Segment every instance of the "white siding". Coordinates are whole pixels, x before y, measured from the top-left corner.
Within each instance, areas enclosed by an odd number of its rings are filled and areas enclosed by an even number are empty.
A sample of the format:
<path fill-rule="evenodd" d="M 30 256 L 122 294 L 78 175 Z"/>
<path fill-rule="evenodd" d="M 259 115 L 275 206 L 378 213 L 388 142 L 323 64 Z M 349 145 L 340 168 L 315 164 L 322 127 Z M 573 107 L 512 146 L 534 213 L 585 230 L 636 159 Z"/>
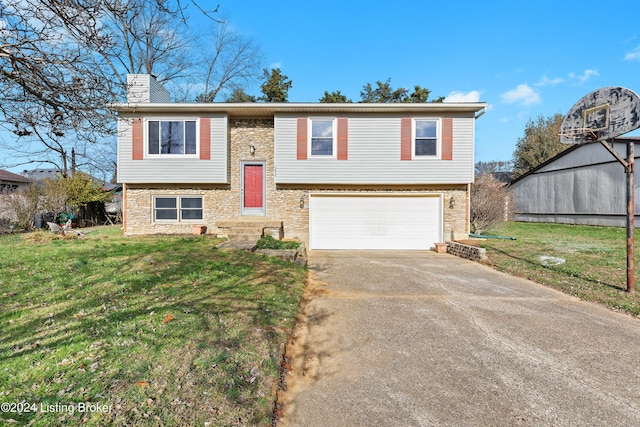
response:
<path fill-rule="evenodd" d="M 121 113 L 118 123 L 118 183 L 125 183 L 225 183 L 229 183 L 228 164 L 228 158 L 227 117 L 223 115 L 210 116 L 211 122 L 211 155 L 210 160 L 202 160 L 195 158 L 146 158 L 142 160 L 132 160 L 132 132 L 131 117 Z M 182 114 L 180 118 L 186 118 Z"/>
<path fill-rule="evenodd" d="M 151 76 L 149 87 L 149 103 L 170 103 L 171 99 L 169 91 L 166 89 Z"/>
<path fill-rule="evenodd" d="M 147 74 L 129 74 L 127 77 L 127 99 L 129 103 L 166 103 L 170 102 L 170 93 L 151 76 Z"/>
<path fill-rule="evenodd" d="M 348 117 L 348 160 L 313 158 L 302 160 L 296 160 L 296 123 L 298 115 L 275 115 L 275 169 L 276 183 L 339 184 L 465 184 L 473 181 L 474 119 L 473 115 L 453 118 L 453 160 L 426 159 L 408 160 L 400 160 L 401 115 L 356 115 Z"/>

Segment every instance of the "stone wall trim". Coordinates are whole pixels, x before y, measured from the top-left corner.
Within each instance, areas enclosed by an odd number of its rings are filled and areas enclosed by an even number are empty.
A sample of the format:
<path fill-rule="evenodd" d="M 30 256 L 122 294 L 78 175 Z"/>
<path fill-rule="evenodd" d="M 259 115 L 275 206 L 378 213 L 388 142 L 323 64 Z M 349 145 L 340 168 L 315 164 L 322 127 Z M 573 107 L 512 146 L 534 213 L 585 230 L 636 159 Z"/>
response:
<path fill-rule="evenodd" d="M 464 244 L 457 242 L 449 242 L 447 248 L 447 253 L 466 259 L 474 261 L 482 261 L 487 259 L 486 249 Z"/>

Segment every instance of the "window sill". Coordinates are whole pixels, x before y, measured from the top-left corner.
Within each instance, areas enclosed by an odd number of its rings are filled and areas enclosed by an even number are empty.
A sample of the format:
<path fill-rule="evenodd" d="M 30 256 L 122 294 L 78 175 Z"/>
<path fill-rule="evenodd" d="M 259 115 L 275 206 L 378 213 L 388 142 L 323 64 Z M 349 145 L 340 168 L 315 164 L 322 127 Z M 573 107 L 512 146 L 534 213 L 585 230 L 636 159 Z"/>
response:
<path fill-rule="evenodd" d="M 200 158 L 199 154 L 180 155 L 178 154 L 170 154 L 150 155 L 148 154 L 143 157 L 143 160 L 164 159 L 198 159 Z"/>

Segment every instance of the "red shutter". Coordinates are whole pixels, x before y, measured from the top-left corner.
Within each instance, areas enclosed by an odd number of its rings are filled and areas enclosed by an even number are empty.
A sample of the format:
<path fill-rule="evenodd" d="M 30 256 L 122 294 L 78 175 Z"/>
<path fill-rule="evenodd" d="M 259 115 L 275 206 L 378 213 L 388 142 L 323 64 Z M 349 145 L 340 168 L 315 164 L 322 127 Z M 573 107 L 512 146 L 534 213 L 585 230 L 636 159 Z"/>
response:
<path fill-rule="evenodd" d="M 348 160 L 348 118 L 344 118 L 338 118 L 337 131 L 337 160 Z"/>
<path fill-rule="evenodd" d="M 132 160 L 142 160 L 144 156 L 143 129 L 143 122 L 141 118 L 133 118 L 132 129 Z"/>
<path fill-rule="evenodd" d="M 211 131 L 210 122 L 210 118 L 200 118 L 200 160 L 210 160 L 211 156 L 210 155 L 211 144 L 210 143 L 210 129 Z"/>
<path fill-rule="evenodd" d="M 401 118 L 401 160 L 412 160 L 412 155 L 411 151 L 412 149 L 412 118 Z"/>
<path fill-rule="evenodd" d="M 442 121 L 442 160 L 452 160 L 452 151 L 453 137 L 452 122 L 452 118 L 443 118 Z"/>
<path fill-rule="evenodd" d="M 308 133 L 307 129 L 308 125 L 308 120 L 305 116 L 297 119 L 297 160 L 307 160 Z"/>

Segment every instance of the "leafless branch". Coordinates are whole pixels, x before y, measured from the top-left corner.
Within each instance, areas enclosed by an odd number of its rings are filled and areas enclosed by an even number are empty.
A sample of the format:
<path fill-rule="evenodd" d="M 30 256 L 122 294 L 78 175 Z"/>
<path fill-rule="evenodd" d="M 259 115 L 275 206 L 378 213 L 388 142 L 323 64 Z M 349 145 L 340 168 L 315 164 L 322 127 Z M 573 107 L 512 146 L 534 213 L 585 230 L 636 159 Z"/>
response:
<path fill-rule="evenodd" d="M 142 73 L 155 75 L 160 83 L 184 82 L 189 79 L 204 80 L 212 101 L 221 91 L 242 84 L 260 73 L 260 55 L 254 45 L 228 29 L 225 21 L 217 18 L 218 8 L 212 11 L 204 9 L 198 0 L 20 0 L 0 2 L 0 122 L 22 142 L 3 142 L 3 148 L 13 153 L 15 158 L 31 149 L 29 160 L 54 159 L 63 169 L 71 150 L 81 152 L 94 163 L 99 159 L 111 168 L 116 149 L 105 149 L 106 145 L 115 146 L 115 122 L 113 113 L 105 107 L 111 103 L 126 100 L 126 73 Z M 197 34 L 189 27 L 188 7 L 218 26 L 217 38 L 206 42 L 196 41 Z M 195 54 L 208 45 L 215 47 L 211 62 L 204 61 Z"/>

